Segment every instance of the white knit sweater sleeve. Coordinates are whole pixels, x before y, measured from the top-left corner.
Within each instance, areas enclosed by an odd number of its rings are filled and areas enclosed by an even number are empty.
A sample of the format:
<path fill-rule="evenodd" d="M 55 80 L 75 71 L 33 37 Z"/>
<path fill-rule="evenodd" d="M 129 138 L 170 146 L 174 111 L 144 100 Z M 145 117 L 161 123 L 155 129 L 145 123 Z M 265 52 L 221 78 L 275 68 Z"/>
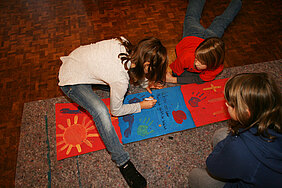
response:
<path fill-rule="evenodd" d="M 140 103 L 125 104 L 123 103 L 125 94 L 126 94 L 128 86 L 128 83 L 116 82 L 110 84 L 110 107 L 112 115 L 117 116 L 121 116 L 134 113 L 138 113 L 141 112 L 141 108 Z"/>

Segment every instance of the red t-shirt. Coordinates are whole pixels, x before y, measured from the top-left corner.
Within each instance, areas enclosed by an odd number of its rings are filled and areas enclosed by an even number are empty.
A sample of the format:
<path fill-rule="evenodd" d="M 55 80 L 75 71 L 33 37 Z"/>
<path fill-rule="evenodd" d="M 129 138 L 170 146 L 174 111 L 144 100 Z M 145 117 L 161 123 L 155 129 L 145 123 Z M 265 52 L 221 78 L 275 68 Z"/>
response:
<path fill-rule="evenodd" d="M 184 38 L 177 44 L 176 49 L 177 58 L 174 62 L 170 64 L 170 67 L 174 73 L 175 73 L 179 76 L 183 73 L 185 69 L 190 72 L 194 72 L 199 73 L 200 78 L 205 81 L 210 81 L 214 79 L 223 69 L 223 65 L 220 65 L 217 69 L 211 70 L 197 70 L 194 65 L 195 57 L 195 51 L 199 44 L 204 41 L 204 39 L 197 37 L 193 36 L 189 36 Z"/>

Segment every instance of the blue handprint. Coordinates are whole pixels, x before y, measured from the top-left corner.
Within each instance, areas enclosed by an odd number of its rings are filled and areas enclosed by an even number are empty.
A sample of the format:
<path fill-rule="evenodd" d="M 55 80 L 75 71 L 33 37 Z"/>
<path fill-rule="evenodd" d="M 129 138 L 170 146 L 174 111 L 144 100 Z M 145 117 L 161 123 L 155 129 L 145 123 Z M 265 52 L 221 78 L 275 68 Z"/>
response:
<path fill-rule="evenodd" d="M 130 123 L 129 124 L 129 126 L 124 132 L 124 136 L 128 138 L 131 134 L 133 124 L 134 120 L 134 115 L 130 114 L 131 115 L 127 115 L 123 117 L 123 121 L 126 122 Z"/>

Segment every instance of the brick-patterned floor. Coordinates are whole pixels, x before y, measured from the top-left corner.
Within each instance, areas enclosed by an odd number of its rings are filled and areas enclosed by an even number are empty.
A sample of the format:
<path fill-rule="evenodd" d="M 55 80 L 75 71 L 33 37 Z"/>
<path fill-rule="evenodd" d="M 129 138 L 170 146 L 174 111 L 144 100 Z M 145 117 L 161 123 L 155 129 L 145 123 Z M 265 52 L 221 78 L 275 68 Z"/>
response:
<path fill-rule="evenodd" d="M 145 37 L 152 36 L 160 38 L 169 51 L 170 62 L 175 58 L 174 50 L 182 35 L 182 26 L 187 4 L 187 0 L 158 0 L 152 1 L 146 0 L 142 1 L 124 0 L 66 0 L 62 1 L 32 0 L 10 1 L 0 1 L 0 113 L 0 167 L 1 171 L 0 186 L 13 187 L 15 174 L 17 151 L 19 141 L 22 111 L 25 102 L 56 97 L 63 95 L 57 86 L 57 76 L 60 65 L 59 57 L 67 54 L 79 46 L 122 35 L 127 37 L 133 44 Z M 282 55 L 281 50 L 281 25 L 280 21 L 281 15 L 281 2 L 276 0 L 243 0 L 243 7 L 236 19 L 227 30 L 223 38 L 226 44 L 226 55 L 225 66 L 229 67 L 280 59 Z M 222 12 L 228 4 L 229 0 L 209 0 L 206 4 L 202 17 L 202 24 L 207 27 L 214 17 Z"/>

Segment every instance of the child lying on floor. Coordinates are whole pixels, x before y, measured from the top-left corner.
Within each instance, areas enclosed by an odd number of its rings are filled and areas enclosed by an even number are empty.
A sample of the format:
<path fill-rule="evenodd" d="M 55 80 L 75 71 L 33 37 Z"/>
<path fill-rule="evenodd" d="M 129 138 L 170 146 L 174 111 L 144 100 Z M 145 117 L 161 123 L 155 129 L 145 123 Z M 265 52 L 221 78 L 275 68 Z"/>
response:
<path fill-rule="evenodd" d="M 183 34 L 183 38 L 176 47 L 177 59 L 169 66 L 172 70 L 172 74 L 168 72 L 166 76 L 166 81 L 172 83 L 186 84 L 195 83 L 201 83 L 213 80 L 223 70 L 223 66 L 225 54 L 225 47 L 224 42 L 220 39 L 223 35 L 225 30 L 241 9 L 242 4 L 241 0 L 232 0 L 227 8 L 222 15 L 216 17 L 210 26 L 206 29 L 200 24 L 200 20 L 203 8 L 205 4 L 205 0 L 190 0 L 187 10 L 184 22 Z"/>

